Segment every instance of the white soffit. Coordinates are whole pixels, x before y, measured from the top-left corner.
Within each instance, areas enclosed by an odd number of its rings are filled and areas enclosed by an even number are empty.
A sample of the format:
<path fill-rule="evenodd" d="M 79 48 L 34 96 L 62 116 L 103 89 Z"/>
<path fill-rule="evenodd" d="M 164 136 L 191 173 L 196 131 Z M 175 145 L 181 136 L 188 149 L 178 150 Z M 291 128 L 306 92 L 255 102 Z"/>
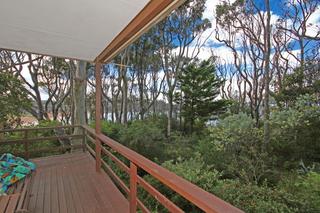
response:
<path fill-rule="evenodd" d="M 0 0 L 0 48 L 60 57 L 84 60 L 89 61 L 93 61 L 103 50 L 129 23 L 144 7 L 150 0 Z"/>

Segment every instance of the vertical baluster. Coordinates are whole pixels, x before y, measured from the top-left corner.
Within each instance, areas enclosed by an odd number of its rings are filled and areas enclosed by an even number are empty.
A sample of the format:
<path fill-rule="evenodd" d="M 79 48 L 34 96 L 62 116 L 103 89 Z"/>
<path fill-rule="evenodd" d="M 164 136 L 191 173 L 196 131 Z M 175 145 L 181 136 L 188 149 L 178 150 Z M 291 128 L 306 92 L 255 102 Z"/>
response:
<path fill-rule="evenodd" d="M 85 128 L 81 127 L 83 131 L 82 146 L 83 152 L 87 151 L 86 150 L 86 146 L 87 142 L 86 140 L 87 140 L 86 136 L 86 132 Z"/>
<path fill-rule="evenodd" d="M 137 205 L 137 167 L 134 163 L 130 162 L 130 213 L 136 213 Z"/>
<path fill-rule="evenodd" d="M 28 135 L 28 131 L 27 128 L 24 132 L 24 137 L 25 141 L 24 142 L 25 156 L 26 159 L 29 159 L 29 148 Z"/>

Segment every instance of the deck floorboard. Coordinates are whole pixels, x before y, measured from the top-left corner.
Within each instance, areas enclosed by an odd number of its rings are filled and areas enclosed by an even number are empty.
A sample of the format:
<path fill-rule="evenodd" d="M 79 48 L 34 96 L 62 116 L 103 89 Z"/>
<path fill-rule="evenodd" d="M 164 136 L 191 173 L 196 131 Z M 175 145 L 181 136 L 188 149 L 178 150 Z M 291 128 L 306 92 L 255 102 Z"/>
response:
<path fill-rule="evenodd" d="M 30 212 L 37 213 L 41 213 L 45 212 L 52 213 L 71 213 L 75 212 L 84 213 L 98 213 L 102 212 L 119 213 L 124 213 L 129 212 L 129 204 L 125 197 L 120 192 L 107 174 L 103 172 L 99 173 L 95 172 L 95 163 L 92 157 L 87 153 L 80 152 L 78 153 L 67 154 L 43 158 L 39 158 L 31 160 L 37 165 L 36 173 L 33 177 L 32 184 L 30 191 L 30 198 L 27 207 Z"/>

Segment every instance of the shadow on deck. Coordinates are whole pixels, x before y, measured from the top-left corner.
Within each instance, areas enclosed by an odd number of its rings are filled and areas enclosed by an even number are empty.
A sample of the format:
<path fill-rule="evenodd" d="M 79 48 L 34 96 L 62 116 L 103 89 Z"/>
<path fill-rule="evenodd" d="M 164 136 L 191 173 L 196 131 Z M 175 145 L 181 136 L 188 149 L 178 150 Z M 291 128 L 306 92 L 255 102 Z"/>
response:
<path fill-rule="evenodd" d="M 127 200 L 117 188 L 106 173 L 102 171 L 100 173 L 96 172 L 94 159 L 87 152 L 79 152 L 77 153 L 33 159 L 32 161 L 37 164 L 37 169 L 33 177 L 29 192 L 30 197 L 28 205 L 28 211 L 35 213 L 45 213 L 74 212 L 78 213 L 97 212 L 113 212 L 117 213 L 122 212 L 129 212 L 129 204 Z"/>

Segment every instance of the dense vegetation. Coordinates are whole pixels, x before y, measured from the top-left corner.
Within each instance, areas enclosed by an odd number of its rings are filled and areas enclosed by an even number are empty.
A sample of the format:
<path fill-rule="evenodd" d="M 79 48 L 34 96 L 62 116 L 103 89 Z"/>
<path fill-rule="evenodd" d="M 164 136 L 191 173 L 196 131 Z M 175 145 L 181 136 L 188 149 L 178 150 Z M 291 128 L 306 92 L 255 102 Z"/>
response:
<path fill-rule="evenodd" d="M 17 78 L 13 75 L 9 73 L 1 73 L 0 71 L 0 97 L 1 95 L 0 102 L 0 128 L 3 128 L 4 125 L 14 119 L 22 113 L 22 109 L 26 109 L 30 108 L 31 103 L 28 99 L 26 94 L 27 92 L 23 85 L 21 83 L 18 78 Z"/>
<path fill-rule="evenodd" d="M 165 134 L 165 117 L 148 118 L 143 121 L 132 121 L 127 127 L 109 122 L 103 122 L 103 132 L 145 156 L 156 161 L 163 166 L 203 188 L 208 191 L 213 193 L 247 212 L 320 212 L 320 166 L 319 162 L 320 150 L 320 134 L 319 130 L 320 122 L 320 108 L 313 95 L 305 95 L 299 97 L 294 105 L 285 110 L 274 109 L 270 120 L 271 124 L 271 143 L 265 148 L 263 144 L 263 126 L 255 126 L 255 121 L 245 113 L 233 114 L 227 113 L 214 125 L 210 125 L 199 130 L 197 135 L 191 135 L 181 132 L 177 127 L 169 141 Z M 197 211 L 197 209 L 167 188 L 147 175 L 145 178 L 153 184 L 167 196 L 189 212 Z M 143 199 L 147 199 L 150 206 L 160 211 L 163 207 L 145 194 Z"/>

